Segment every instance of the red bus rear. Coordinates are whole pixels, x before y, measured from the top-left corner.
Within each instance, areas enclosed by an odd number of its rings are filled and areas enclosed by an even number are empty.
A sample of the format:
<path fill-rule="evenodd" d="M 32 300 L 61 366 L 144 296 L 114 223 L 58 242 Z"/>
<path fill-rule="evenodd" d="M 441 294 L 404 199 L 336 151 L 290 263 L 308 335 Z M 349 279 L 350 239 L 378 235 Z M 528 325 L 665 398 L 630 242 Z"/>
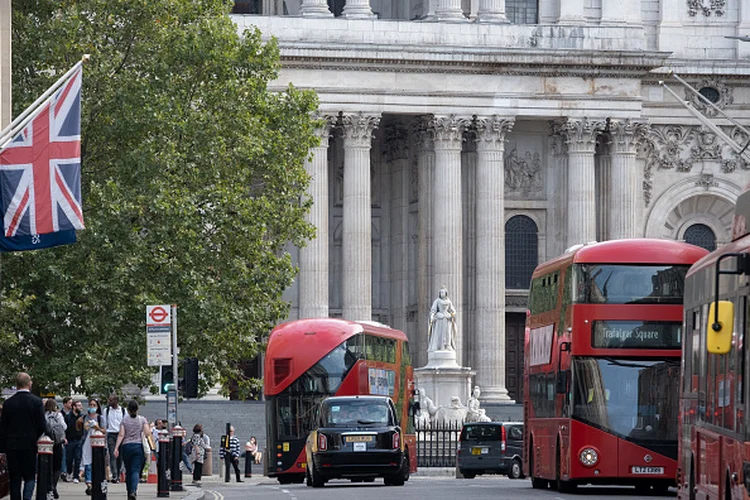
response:
<path fill-rule="evenodd" d="M 267 449 L 267 476 L 276 477 L 281 484 L 303 482 L 305 475 L 305 441 L 313 425 L 313 410 L 322 399 L 332 396 L 366 395 L 370 394 L 390 396 L 399 412 L 412 473 L 416 471 L 416 439 L 409 413 L 414 386 L 407 336 L 402 332 L 374 322 L 356 322 L 326 318 L 293 321 L 277 326 L 271 333 L 266 352 L 264 371 L 264 393 L 266 401 Z"/>
<path fill-rule="evenodd" d="M 664 240 L 632 239 L 584 245 L 538 267 L 532 276 L 525 342 L 524 379 L 524 470 L 535 488 L 550 487 L 569 492 L 580 484 L 613 484 L 634 485 L 641 491 L 664 491 L 675 482 L 678 418 L 678 388 L 682 335 L 682 307 L 685 275 L 690 265 L 708 253 L 704 249 L 684 243 Z"/>

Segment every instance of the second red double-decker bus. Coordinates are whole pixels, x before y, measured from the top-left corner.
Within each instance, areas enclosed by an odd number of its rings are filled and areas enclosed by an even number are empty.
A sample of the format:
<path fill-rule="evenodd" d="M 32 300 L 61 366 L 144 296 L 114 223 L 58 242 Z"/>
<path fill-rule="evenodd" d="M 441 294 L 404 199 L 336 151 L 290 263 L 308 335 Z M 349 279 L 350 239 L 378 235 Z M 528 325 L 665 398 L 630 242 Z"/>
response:
<path fill-rule="evenodd" d="M 674 484 L 677 454 L 678 394 L 682 332 L 682 308 L 685 276 L 689 266 L 708 253 L 704 249 L 684 243 L 666 240 L 630 239 L 584 245 L 538 267 L 532 277 L 526 333 L 524 373 L 524 418 L 525 422 L 524 469 L 535 488 L 551 487 L 568 492 L 580 484 L 633 484 L 642 492 L 662 492 Z"/>
<path fill-rule="evenodd" d="M 327 318 L 291 321 L 278 326 L 271 333 L 266 351 L 264 371 L 264 395 L 266 400 L 267 450 L 267 476 L 276 477 L 281 484 L 304 482 L 306 469 L 305 441 L 314 424 L 314 411 L 318 403 L 328 396 L 375 395 L 389 396 L 394 401 L 401 423 L 407 460 L 405 466 L 412 472 L 416 471 L 416 438 L 409 412 L 414 388 L 412 367 L 407 338 L 403 332 L 375 322 L 357 322 Z"/>

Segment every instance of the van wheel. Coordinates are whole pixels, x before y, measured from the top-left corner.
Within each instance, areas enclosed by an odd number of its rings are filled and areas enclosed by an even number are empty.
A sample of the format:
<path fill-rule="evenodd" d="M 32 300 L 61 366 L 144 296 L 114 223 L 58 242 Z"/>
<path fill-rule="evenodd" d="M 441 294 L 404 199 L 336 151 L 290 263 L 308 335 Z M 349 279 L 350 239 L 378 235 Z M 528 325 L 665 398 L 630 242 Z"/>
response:
<path fill-rule="evenodd" d="M 529 462 L 529 470 L 532 486 L 535 489 L 547 489 L 548 481 L 544 479 L 536 478 L 535 476 L 533 444 L 533 441 L 529 447 L 529 455 L 530 453 Z"/>
<path fill-rule="evenodd" d="M 476 473 L 470 472 L 462 472 L 463 477 L 466 479 L 473 479 L 476 477 Z"/>
<path fill-rule="evenodd" d="M 522 466 L 520 460 L 514 458 L 511 463 L 509 470 L 508 477 L 512 479 L 519 479 L 523 477 Z"/>

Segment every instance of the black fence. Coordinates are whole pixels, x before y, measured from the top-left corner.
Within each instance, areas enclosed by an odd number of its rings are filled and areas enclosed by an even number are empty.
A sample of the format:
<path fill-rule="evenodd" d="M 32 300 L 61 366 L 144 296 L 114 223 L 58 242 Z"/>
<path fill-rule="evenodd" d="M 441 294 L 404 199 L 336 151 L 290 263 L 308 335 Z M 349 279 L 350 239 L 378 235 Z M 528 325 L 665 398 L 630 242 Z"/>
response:
<path fill-rule="evenodd" d="M 423 428 L 418 427 L 416 431 L 417 443 L 417 455 L 418 467 L 455 467 L 456 463 L 456 452 L 458 447 L 461 424 L 457 422 L 450 422 Z"/>

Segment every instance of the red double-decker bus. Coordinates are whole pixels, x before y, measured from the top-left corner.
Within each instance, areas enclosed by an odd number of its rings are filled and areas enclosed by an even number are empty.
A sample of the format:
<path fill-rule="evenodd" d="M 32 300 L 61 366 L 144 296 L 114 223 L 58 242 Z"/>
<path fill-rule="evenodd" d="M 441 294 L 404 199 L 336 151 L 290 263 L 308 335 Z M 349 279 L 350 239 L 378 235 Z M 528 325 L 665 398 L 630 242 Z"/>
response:
<path fill-rule="evenodd" d="M 749 367 L 750 292 L 750 191 L 746 190 L 737 200 L 731 242 L 693 265 L 687 274 L 684 320 L 686 331 L 683 347 L 683 361 L 681 381 L 679 461 L 677 478 L 679 499 L 723 499 L 750 499 L 750 385 L 748 381 Z"/>
<path fill-rule="evenodd" d="M 569 492 L 581 483 L 634 485 L 642 492 L 664 492 L 675 482 L 678 418 L 678 385 L 681 353 L 684 280 L 689 266 L 708 253 L 704 249 L 684 243 L 664 240 L 630 239 L 583 245 L 539 266 L 532 275 L 525 343 L 524 378 L 524 471 L 530 477 L 534 488 L 550 487 Z"/>
<path fill-rule="evenodd" d="M 278 326 L 271 333 L 266 351 L 264 371 L 264 393 L 266 401 L 267 449 L 267 476 L 276 477 L 281 484 L 303 482 L 306 468 L 305 441 L 313 425 L 314 409 L 321 400 L 330 396 L 369 395 L 385 395 L 392 399 L 400 416 L 405 445 L 408 451 L 410 472 L 416 472 L 416 437 L 409 413 L 414 388 L 412 367 L 407 338 L 403 332 L 375 322 L 357 322 L 327 318 L 292 321 Z"/>

